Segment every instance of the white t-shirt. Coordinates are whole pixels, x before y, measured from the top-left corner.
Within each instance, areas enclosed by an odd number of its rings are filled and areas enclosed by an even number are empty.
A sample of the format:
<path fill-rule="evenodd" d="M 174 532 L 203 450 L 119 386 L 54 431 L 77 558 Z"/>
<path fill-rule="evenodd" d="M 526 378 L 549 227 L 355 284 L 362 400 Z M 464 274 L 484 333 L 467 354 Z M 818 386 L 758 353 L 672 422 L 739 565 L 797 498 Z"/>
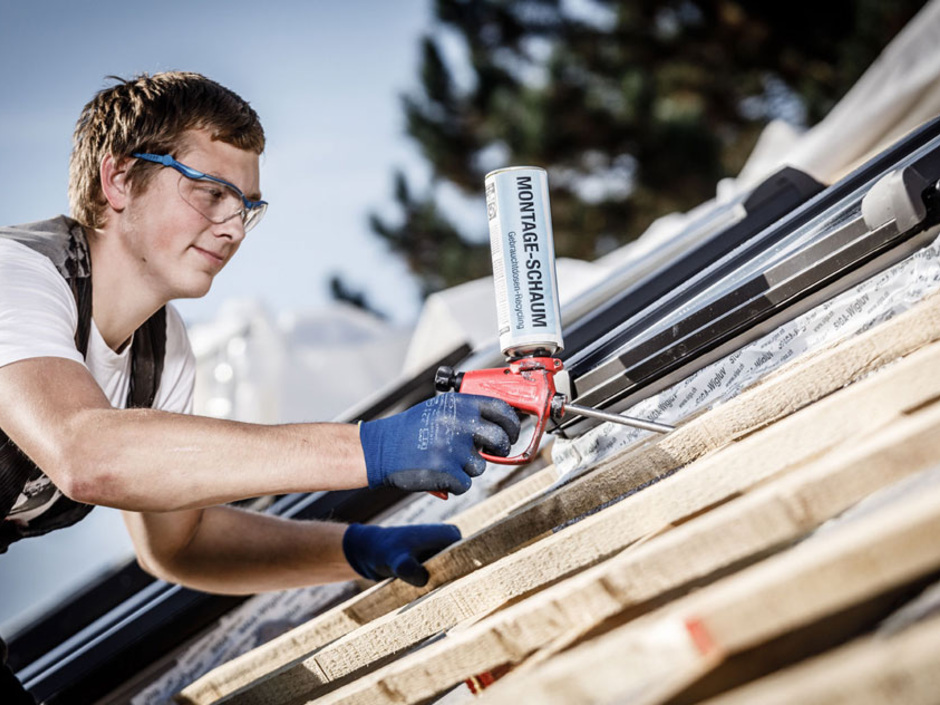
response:
<path fill-rule="evenodd" d="M 41 357 L 58 357 L 73 360 L 86 366 L 114 407 L 124 408 L 130 383 L 131 345 L 127 345 L 119 355 L 107 346 L 92 320 L 86 359 L 75 347 L 74 338 L 78 323 L 78 313 L 74 297 L 67 283 L 47 257 L 16 241 L 0 239 L 0 367 L 25 359 Z M 165 361 L 153 408 L 180 413 L 192 413 L 195 374 L 195 361 L 182 319 L 174 308 L 168 304 Z M 48 479 L 44 477 L 28 485 L 15 504 L 8 519 L 27 522 L 46 511 L 60 495 Z"/>

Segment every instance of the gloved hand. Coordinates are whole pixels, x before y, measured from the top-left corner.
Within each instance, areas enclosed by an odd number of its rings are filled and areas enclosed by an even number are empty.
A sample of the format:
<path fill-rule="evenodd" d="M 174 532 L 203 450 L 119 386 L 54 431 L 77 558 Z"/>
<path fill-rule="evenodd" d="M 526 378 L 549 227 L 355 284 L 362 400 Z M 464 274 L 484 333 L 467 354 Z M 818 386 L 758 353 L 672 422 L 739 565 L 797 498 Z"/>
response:
<path fill-rule="evenodd" d="M 343 535 L 343 548 L 346 559 L 357 573 L 371 580 L 380 580 L 387 577 L 395 577 L 417 587 L 424 586 L 430 577 L 421 563 L 462 537 L 458 527 L 447 524 L 429 524 L 398 527 L 382 527 L 373 525 L 351 524 Z"/>
<path fill-rule="evenodd" d="M 504 401 L 489 397 L 449 392 L 438 396 L 391 417 L 363 423 L 360 428 L 360 439 L 365 455 L 369 487 L 389 486 L 411 491 L 444 491 L 460 495 L 471 487 L 471 477 L 481 475 L 487 463 L 479 454 L 478 450 L 505 457 L 519 436 L 520 422 L 514 410 Z"/>

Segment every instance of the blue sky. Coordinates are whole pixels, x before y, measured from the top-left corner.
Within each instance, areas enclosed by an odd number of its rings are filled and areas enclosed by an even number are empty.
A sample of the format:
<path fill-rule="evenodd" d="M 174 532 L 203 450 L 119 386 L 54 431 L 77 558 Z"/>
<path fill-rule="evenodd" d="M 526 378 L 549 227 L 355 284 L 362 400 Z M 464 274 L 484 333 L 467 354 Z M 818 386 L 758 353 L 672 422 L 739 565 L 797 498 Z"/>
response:
<path fill-rule="evenodd" d="M 421 181 L 426 173 L 415 148 L 405 137 L 398 95 L 416 85 L 419 34 L 431 27 L 431 0 L 311 0 L 306 2 L 180 1 L 145 2 L 101 0 L 91 3 L 37 0 L 0 0 L 0 219 L 4 225 L 32 221 L 67 212 L 67 166 L 72 128 L 81 108 L 106 83 L 105 76 L 178 69 L 199 71 L 231 88 L 251 102 L 263 120 L 269 144 L 262 161 L 262 189 L 271 206 L 263 223 L 253 231 L 205 300 L 180 302 L 179 308 L 190 323 L 211 318 L 223 301 L 231 297 L 256 297 L 275 312 L 328 305 L 328 274 L 338 271 L 399 323 L 411 323 L 418 311 L 417 287 L 368 227 L 365 217 L 373 210 L 392 216 L 391 169 L 401 167 Z M 98 509 L 86 522 L 45 538 L 19 543 L 0 559 L 0 634 L 35 602 L 46 603 L 70 589 L 66 579 L 90 577 L 129 548 L 117 515 Z"/>

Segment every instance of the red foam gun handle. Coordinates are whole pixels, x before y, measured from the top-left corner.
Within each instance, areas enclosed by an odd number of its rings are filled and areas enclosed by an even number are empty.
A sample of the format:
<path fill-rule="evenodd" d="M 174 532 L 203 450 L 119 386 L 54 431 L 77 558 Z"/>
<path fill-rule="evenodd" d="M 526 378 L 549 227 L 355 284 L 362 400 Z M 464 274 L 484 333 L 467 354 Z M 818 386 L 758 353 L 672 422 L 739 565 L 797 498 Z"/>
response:
<path fill-rule="evenodd" d="M 551 412 L 551 405 L 556 392 L 553 376 L 563 368 L 562 361 L 552 357 L 530 357 L 511 362 L 509 367 L 464 372 L 458 392 L 476 394 L 502 399 L 518 410 L 536 416 L 536 427 L 527 448 L 520 454 L 509 457 L 502 457 L 484 453 L 480 455 L 487 461 L 498 464 L 522 464 L 530 461 L 537 451 Z"/>

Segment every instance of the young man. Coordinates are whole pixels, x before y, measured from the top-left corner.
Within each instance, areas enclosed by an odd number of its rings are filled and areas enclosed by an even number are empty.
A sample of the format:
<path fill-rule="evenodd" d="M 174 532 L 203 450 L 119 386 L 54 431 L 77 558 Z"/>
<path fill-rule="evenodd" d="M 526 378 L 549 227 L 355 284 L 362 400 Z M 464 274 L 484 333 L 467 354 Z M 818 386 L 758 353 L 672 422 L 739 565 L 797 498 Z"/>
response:
<path fill-rule="evenodd" d="M 339 424 L 254 425 L 191 416 L 194 362 L 181 319 L 168 301 L 203 296 L 265 210 L 259 186 L 259 157 L 264 147 L 264 134 L 254 110 L 233 92 L 197 74 L 172 72 L 123 81 L 98 93 L 83 111 L 75 130 L 69 189 L 72 216 L 0 230 L 0 553 L 12 542 L 75 523 L 96 504 L 122 509 L 140 564 L 155 576 L 202 590 L 224 593 L 250 593 L 349 579 L 358 573 L 372 579 L 398 577 L 419 585 L 428 579 L 420 562 L 460 537 L 454 526 L 435 525 L 386 528 L 284 520 L 223 505 L 228 502 L 261 495 L 386 485 L 413 491 L 463 492 L 486 465 L 477 450 L 506 455 L 519 434 L 519 421 L 509 406 L 499 400 L 467 395 L 446 394 L 392 417 L 355 426 Z M 0 673 L 0 701 L 5 690 L 30 703 L 7 669 Z"/>

